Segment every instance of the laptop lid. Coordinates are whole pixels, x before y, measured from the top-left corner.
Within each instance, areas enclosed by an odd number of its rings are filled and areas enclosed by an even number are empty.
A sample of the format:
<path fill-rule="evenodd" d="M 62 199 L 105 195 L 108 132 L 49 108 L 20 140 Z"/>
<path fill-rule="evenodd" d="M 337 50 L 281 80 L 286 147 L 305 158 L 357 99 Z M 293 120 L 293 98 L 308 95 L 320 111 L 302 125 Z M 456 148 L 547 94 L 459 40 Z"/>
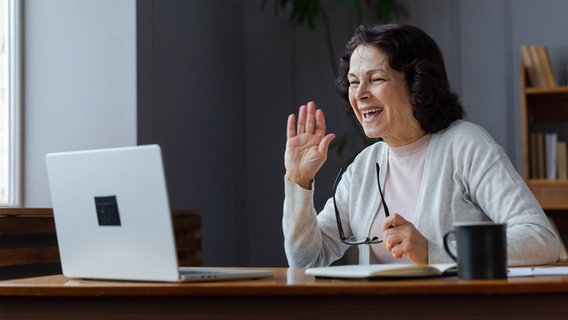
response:
<path fill-rule="evenodd" d="M 47 154 L 46 160 L 59 248 L 63 273 L 68 277 L 104 279 L 163 281 L 177 281 L 179 277 L 177 258 L 169 205 L 160 147 L 156 145 L 141 146 Z"/>

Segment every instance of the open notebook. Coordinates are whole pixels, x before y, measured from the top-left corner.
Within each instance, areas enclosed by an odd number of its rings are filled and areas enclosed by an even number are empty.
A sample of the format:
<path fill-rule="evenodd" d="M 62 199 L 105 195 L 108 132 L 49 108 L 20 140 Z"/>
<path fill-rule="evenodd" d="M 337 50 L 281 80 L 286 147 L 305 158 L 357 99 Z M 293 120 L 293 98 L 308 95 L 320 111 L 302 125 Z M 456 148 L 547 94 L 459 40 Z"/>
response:
<path fill-rule="evenodd" d="M 63 273 L 66 277 L 97 279 L 154 281 L 203 281 L 269 277 L 273 275 L 270 270 L 220 268 L 178 268 L 177 254 L 160 148 L 156 145 L 141 146 L 48 154 L 46 158 L 58 243 Z"/>
<path fill-rule="evenodd" d="M 402 264 L 382 264 L 360 265 L 347 265 L 324 267 L 306 269 L 305 274 L 323 278 L 359 279 L 388 278 L 402 278 L 446 276 L 457 275 L 457 268 L 456 264 L 451 263 L 449 264 L 432 264 L 428 265 Z"/>

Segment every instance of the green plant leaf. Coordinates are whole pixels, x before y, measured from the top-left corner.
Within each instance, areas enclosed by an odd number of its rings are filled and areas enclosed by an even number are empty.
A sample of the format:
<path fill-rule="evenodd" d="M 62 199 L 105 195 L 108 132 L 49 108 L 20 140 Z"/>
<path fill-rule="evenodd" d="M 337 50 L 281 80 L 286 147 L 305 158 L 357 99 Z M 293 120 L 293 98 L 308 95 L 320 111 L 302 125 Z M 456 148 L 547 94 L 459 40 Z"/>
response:
<path fill-rule="evenodd" d="M 319 0 L 292 0 L 292 11 L 290 15 L 290 22 L 294 25 L 305 25 L 307 24 L 310 29 L 314 31 L 316 24 L 316 20 L 320 10 L 321 10 Z"/>
<path fill-rule="evenodd" d="M 388 23 L 388 22 L 392 21 L 392 11 L 394 7 L 394 0 L 383 0 L 379 2 L 378 1 L 377 10 L 377 15 L 380 21 L 384 23 Z"/>
<path fill-rule="evenodd" d="M 388 23 L 392 22 L 394 18 L 404 18 L 408 17 L 408 12 L 405 6 L 397 2 L 397 0 L 367 0 L 367 5 L 372 6 L 374 2 L 377 17 L 381 23 Z"/>
<path fill-rule="evenodd" d="M 340 2 L 344 4 L 352 7 L 356 7 L 360 5 L 360 0 L 337 0 Z"/>

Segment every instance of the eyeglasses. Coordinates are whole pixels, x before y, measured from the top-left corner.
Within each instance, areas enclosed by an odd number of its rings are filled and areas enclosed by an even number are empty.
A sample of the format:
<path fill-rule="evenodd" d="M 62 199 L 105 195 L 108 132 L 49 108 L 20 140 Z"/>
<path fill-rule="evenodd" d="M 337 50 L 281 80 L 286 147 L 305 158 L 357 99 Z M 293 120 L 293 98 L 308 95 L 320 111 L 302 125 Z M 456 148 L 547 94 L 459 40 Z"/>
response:
<path fill-rule="evenodd" d="M 380 243 L 384 241 L 375 236 L 371 238 L 370 237 L 362 238 L 358 238 L 354 236 L 346 237 L 344 233 L 341 221 L 341 217 L 339 211 L 337 207 L 336 200 L 335 196 L 337 187 L 341 179 L 344 172 L 345 172 L 345 168 L 341 168 L 340 172 L 335 180 L 333 187 L 333 201 L 337 223 L 340 239 L 344 243 L 350 245 L 358 245 Z M 382 204 L 385 212 L 385 216 L 387 217 L 390 215 L 389 210 L 384 198 L 380 182 L 380 167 L 378 163 L 376 163 L 376 169 L 377 181 Z"/>

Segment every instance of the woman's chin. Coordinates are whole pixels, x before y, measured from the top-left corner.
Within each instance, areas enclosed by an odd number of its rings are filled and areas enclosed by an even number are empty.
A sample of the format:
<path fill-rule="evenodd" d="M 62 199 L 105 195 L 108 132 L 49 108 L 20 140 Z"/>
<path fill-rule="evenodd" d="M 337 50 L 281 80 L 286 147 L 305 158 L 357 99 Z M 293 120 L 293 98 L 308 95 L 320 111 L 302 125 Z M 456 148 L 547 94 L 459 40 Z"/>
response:
<path fill-rule="evenodd" d="M 364 132 L 366 136 L 370 139 L 377 139 L 381 137 L 381 134 L 375 130 L 369 130 L 364 128 Z"/>

